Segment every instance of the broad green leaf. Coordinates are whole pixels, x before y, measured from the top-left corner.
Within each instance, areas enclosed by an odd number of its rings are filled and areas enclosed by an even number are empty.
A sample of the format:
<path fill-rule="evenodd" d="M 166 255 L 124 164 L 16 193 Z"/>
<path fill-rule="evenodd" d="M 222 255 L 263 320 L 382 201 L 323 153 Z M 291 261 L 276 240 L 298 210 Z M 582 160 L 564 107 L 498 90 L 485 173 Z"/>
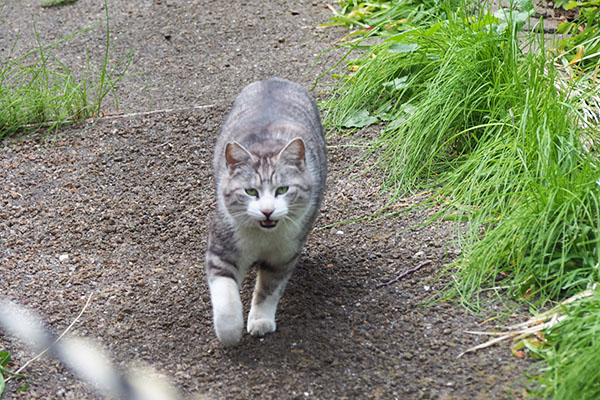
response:
<path fill-rule="evenodd" d="M 394 43 L 389 47 L 388 52 L 393 54 L 404 53 L 409 53 L 413 52 L 419 48 L 419 45 L 414 43 L 410 44 L 404 43 Z"/>
<path fill-rule="evenodd" d="M 400 90 L 405 88 L 409 86 L 409 84 L 407 84 L 408 76 L 402 76 L 404 77 L 397 78 L 391 81 L 384 83 L 383 82 L 383 86 L 390 94 L 396 91 L 396 90 Z"/>
<path fill-rule="evenodd" d="M 5 389 L 5 381 L 3 373 L 4 372 L 4 368 L 10 361 L 10 353 L 6 351 L 0 351 L 0 399 Z"/>
<path fill-rule="evenodd" d="M 503 22 L 497 25 L 495 30 L 497 34 L 501 34 L 505 31 L 508 26 L 509 25 L 505 22 Z"/>
<path fill-rule="evenodd" d="M 375 112 L 374 110 L 374 116 L 376 116 L 377 117 L 379 121 L 390 121 L 394 118 L 394 113 L 390 112 L 392 109 L 392 103 L 386 103 L 378 108 Z"/>
<path fill-rule="evenodd" d="M 512 15 L 513 18 L 512 21 L 518 24 L 523 24 L 530 18 L 532 14 L 528 11 L 523 11 L 514 13 L 514 11 Z"/>
<path fill-rule="evenodd" d="M 517 23 L 524 22 L 531 16 L 533 11 L 518 11 L 507 9 L 500 9 L 493 13 L 495 17 L 505 21 L 510 20 Z"/>
<path fill-rule="evenodd" d="M 354 114 L 349 117 L 342 125 L 343 127 L 348 128 L 361 128 L 378 122 L 378 117 L 370 116 L 368 111 L 365 109 L 361 109 Z"/>
<path fill-rule="evenodd" d="M 534 10 L 534 5 L 532 1 L 530 0 L 514 0 L 512 3 L 513 7 L 517 7 L 523 11 L 529 11 Z"/>
<path fill-rule="evenodd" d="M 392 130 L 406 124 L 412 114 L 416 111 L 418 107 L 409 103 L 405 103 L 400 106 L 400 112 L 396 116 L 396 118 L 391 121 L 388 125 L 386 129 L 388 130 Z"/>
<path fill-rule="evenodd" d="M 496 24 L 502 21 L 498 18 L 488 13 L 488 14 L 483 15 L 482 17 L 471 24 L 471 28 L 478 31 L 485 26 Z"/>

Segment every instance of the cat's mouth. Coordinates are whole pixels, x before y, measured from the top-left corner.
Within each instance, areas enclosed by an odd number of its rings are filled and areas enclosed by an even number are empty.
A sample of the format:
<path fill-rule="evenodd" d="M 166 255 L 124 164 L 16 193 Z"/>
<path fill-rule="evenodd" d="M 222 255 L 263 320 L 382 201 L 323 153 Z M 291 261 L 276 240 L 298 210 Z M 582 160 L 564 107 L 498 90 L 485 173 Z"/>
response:
<path fill-rule="evenodd" d="M 261 221 L 260 222 L 260 226 L 263 228 L 270 229 L 275 228 L 277 224 L 277 220 L 266 219 Z"/>

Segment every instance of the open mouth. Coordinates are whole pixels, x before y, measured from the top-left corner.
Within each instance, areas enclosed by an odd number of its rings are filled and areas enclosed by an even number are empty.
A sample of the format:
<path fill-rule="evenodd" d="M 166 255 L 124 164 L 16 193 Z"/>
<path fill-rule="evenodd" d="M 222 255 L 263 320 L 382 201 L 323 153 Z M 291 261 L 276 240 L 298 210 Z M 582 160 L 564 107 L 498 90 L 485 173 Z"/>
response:
<path fill-rule="evenodd" d="M 277 224 L 277 222 L 276 220 L 266 219 L 262 221 L 260 221 L 260 226 L 264 228 L 270 229 L 274 228 Z"/>

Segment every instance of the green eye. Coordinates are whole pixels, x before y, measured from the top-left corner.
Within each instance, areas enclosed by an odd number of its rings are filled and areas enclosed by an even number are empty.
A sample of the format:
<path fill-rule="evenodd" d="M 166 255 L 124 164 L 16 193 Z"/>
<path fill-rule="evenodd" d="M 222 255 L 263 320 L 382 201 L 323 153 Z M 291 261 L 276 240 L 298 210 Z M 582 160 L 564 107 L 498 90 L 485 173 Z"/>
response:
<path fill-rule="evenodd" d="M 289 187 L 287 186 L 281 186 L 276 189 L 276 194 L 278 195 L 282 195 L 286 193 L 288 191 Z"/>
<path fill-rule="evenodd" d="M 252 188 L 247 188 L 249 189 L 245 189 L 246 194 L 247 194 L 254 197 L 258 196 L 258 192 L 257 190 Z"/>

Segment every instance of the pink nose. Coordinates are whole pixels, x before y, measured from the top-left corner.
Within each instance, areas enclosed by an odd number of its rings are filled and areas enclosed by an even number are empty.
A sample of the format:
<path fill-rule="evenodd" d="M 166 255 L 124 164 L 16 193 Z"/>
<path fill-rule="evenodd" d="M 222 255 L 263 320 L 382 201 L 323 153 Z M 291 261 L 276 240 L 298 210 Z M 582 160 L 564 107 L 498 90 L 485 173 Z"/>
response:
<path fill-rule="evenodd" d="M 261 211 L 265 216 L 268 220 L 269 219 L 274 210 L 272 209 L 263 209 L 265 210 L 261 210 Z"/>

